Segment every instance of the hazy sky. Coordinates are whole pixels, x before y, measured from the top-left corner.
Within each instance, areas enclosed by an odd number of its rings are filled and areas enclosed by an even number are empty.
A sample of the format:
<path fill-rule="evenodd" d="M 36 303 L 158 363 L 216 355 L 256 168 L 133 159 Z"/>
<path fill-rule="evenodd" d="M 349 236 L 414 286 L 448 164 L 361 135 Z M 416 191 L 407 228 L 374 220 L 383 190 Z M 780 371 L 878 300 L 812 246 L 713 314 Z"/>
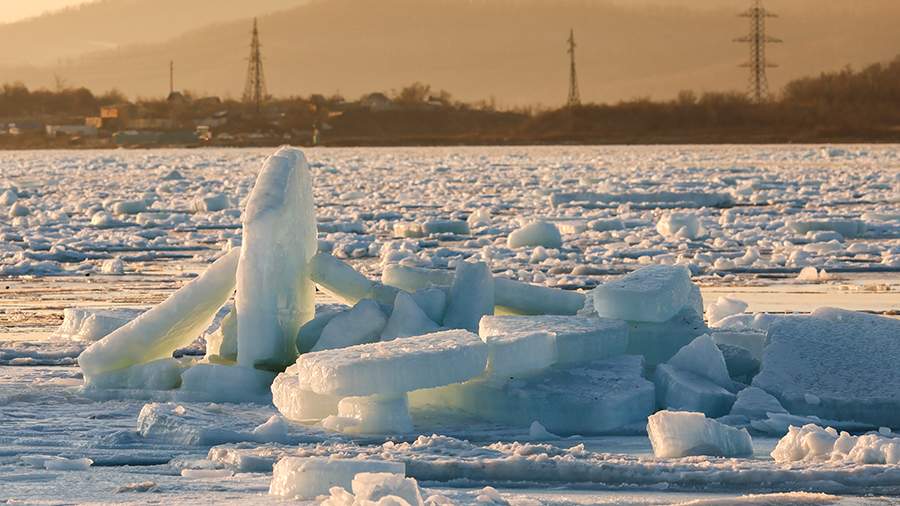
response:
<path fill-rule="evenodd" d="M 0 0 L 0 23 L 13 22 L 25 18 L 39 15 L 50 10 L 56 10 L 65 7 L 84 3 L 88 0 Z"/>

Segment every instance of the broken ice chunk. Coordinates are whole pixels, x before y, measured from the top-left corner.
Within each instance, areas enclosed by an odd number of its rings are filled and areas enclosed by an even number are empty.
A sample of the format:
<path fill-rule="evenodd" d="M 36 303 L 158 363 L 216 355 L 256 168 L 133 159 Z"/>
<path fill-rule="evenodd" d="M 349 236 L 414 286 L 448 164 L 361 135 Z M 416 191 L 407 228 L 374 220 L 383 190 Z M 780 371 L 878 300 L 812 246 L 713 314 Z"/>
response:
<path fill-rule="evenodd" d="M 753 452 L 751 437 L 746 430 L 733 428 L 706 417 L 701 413 L 670 411 L 660 411 L 648 418 L 647 430 L 655 456 L 659 458 L 676 458 L 699 455 L 730 457 L 738 457 L 751 456 Z"/>
<path fill-rule="evenodd" d="M 696 338 L 687 345 L 681 348 L 667 363 L 671 366 L 682 370 L 689 371 L 704 377 L 724 388 L 729 390 L 733 388 L 733 383 L 729 375 L 724 356 L 713 340 L 707 333 Z"/>
<path fill-rule="evenodd" d="M 301 325 L 313 318 L 315 288 L 310 276 L 309 260 L 315 255 L 318 246 L 311 178 L 305 158 L 300 150 L 283 147 L 265 161 L 248 200 L 242 220 L 243 234 L 237 285 L 236 306 L 238 317 L 238 362 L 245 367 L 260 367 L 276 370 L 292 363 L 296 356 L 296 336 Z"/>
<path fill-rule="evenodd" d="M 301 388 L 296 364 L 293 364 L 276 377 L 271 386 L 273 404 L 286 418 L 297 421 L 310 420 L 319 420 L 338 413 L 338 405 L 340 397 L 318 394 Z"/>
<path fill-rule="evenodd" d="M 440 327 L 426 315 L 409 294 L 401 291 L 396 296 L 391 314 L 381 333 L 380 340 L 386 341 L 402 337 L 422 335 L 437 331 Z"/>
<path fill-rule="evenodd" d="M 387 319 L 378 304 L 370 299 L 364 299 L 358 303 L 351 309 L 337 315 L 328 322 L 323 329 L 320 336 L 311 351 L 319 351 L 329 349 L 339 348 L 376 341 L 387 323 Z"/>
<path fill-rule="evenodd" d="M 327 495 L 332 487 L 340 487 L 351 491 L 354 477 L 361 472 L 405 474 L 405 465 L 401 462 L 395 462 L 379 460 L 346 459 L 315 457 L 284 457 L 274 465 L 272 479 L 269 490 L 269 494 L 288 498 L 312 500 L 321 495 Z"/>
<path fill-rule="evenodd" d="M 164 358 L 141 364 L 136 364 L 126 368 L 92 375 L 85 375 L 85 387 L 91 389 L 104 389 L 151 390 L 169 390 L 177 388 L 181 383 L 181 374 L 189 366 L 185 362 L 171 358 Z"/>
<path fill-rule="evenodd" d="M 268 403 L 270 395 L 270 386 L 275 376 L 272 372 L 234 365 L 208 364 L 197 364 L 185 371 L 181 377 L 182 381 L 181 387 L 176 394 L 176 398 L 183 401 L 200 402 L 227 402 L 236 403 L 249 402 Z"/>
<path fill-rule="evenodd" d="M 694 338 L 707 332 L 707 328 L 701 316 L 692 308 L 686 308 L 664 323 L 649 322 L 638 322 L 632 321 L 626 322 L 628 326 L 628 343 L 627 354 L 638 354 L 644 356 L 648 365 L 652 366 L 668 360 L 685 345 L 691 342 Z"/>
<path fill-rule="evenodd" d="M 310 275 L 312 280 L 328 293 L 348 304 L 355 304 L 365 298 L 372 298 L 373 282 L 347 264 L 326 253 L 318 253 L 310 260 Z"/>
<path fill-rule="evenodd" d="M 406 393 L 398 395 L 386 396 L 377 395 L 361 397 L 347 397 L 338 402 L 338 415 L 326 417 L 321 424 L 328 429 L 349 434 L 370 434 L 407 433 L 412 431 L 412 426 Z"/>
<path fill-rule="evenodd" d="M 618 279 L 596 287 L 591 294 L 598 316 L 632 321 L 651 322 L 665 322 L 673 317 L 684 308 L 693 305 L 692 283 L 689 270 L 684 266 L 654 265 L 636 270 Z"/>
<path fill-rule="evenodd" d="M 143 310 L 122 308 L 108 309 L 84 308 L 67 308 L 63 310 L 64 321 L 54 333 L 54 339 L 68 339 L 76 341 L 94 342 L 106 336 L 137 317 L 144 312 Z"/>
<path fill-rule="evenodd" d="M 735 415 L 744 416 L 751 420 L 766 419 L 770 413 L 788 413 L 773 395 L 771 395 L 759 388 L 753 387 L 749 387 L 740 391 L 737 395 L 737 399 L 731 409 L 730 415 Z"/>
<path fill-rule="evenodd" d="M 660 364 L 656 369 L 653 380 L 656 387 L 657 404 L 662 408 L 702 412 L 711 417 L 718 417 L 727 414 L 735 401 L 735 395 L 707 378 L 696 373 L 679 369 L 667 364 Z"/>
<path fill-rule="evenodd" d="M 558 228 L 554 224 L 543 221 L 537 221 L 526 225 L 516 230 L 509 234 L 507 244 L 509 248 L 516 248 L 528 246 L 542 246 L 546 248 L 559 249 L 562 245 L 562 239 Z"/>
<path fill-rule="evenodd" d="M 170 357 L 175 350 L 191 343 L 209 326 L 218 310 L 232 294 L 235 284 L 235 276 L 239 255 L 235 249 L 213 263 L 206 271 L 170 296 L 164 301 L 90 346 L 77 358 L 85 377 L 163 358 Z"/>
<path fill-rule="evenodd" d="M 506 379 L 541 370 L 551 366 L 556 362 L 556 349 L 555 334 L 541 331 L 533 332 L 507 333 L 481 337 L 489 346 L 489 355 L 487 365 L 487 375 L 490 377 Z"/>

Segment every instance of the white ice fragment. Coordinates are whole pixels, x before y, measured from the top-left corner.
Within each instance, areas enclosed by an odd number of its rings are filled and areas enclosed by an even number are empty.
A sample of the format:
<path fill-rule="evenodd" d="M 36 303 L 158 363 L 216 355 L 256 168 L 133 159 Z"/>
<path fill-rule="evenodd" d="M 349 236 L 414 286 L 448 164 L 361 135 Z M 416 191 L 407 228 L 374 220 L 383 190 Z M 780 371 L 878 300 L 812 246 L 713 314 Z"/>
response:
<path fill-rule="evenodd" d="M 659 234 L 668 239 L 696 239 L 705 235 L 706 231 L 699 221 L 697 215 L 690 213 L 685 213 L 671 212 L 663 215 L 656 225 L 656 229 Z"/>
<path fill-rule="evenodd" d="M 317 314 L 315 318 L 307 322 L 299 329 L 297 339 L 297 349 L 300 354 L 309 352 L 319 339 L 324 328 L 333 318 L 349 309 L 344 306 L 339 308 L 333 306 L 322 309 L 317 308 Z"/>
<path fill-rule="evenodd" d="M 426 315 L 413 299 L 411 295 L 406 292 L 400 291 L 396 296 L 391 314 L 381 333 L 380 340 L 385 341 L 403 337 L 417 336 L 437 331 L 440 327 Z"/>
<path fill-rule="evenodd" d="M 548 315 L 540 316 L 526 316 L 503 315 L 482 317 L 479 328 L 479 335 L 486 340 L 495 336 L 528 334 L 540 331 L 554 334 L 556 363 L 575 363 L 603 359 L 625 353 L 628 341 L 628 330 L 626 324 L 620 320 L 571 316 Z M 542 356 L 534 356 L 531 360 L 543 360 Z"/>
<path fill-rule="evenodd" d="M 516 230 L 509 234 L 507 242 L 508 247 L 512 248 L 542 246 L 548 248 L 557 249 L 562 246 L 562 239 L 559 230 L 554 224 L 543 221 L 537 221 L 524 226 Z"/>
<path fill-rule="evenodd" d="M 112 212 L 117 215 L 129 215 L 138 214 L 147 210 L 147 202 L 144 200 L 130 200 L 117 202 L 112 206 Z"/>
<path fill-rule="evenodd" d="M 295 363 L 276 377 L 271 386 L 273 404 L 286 418 L 297 421 L 312 420 L 319 420 L 338 413 L 338 405 L 340 397 L 328 395 L 323 395 L 301 388 L 300 380 Z"/>
<path fill-rule="evenodd" d="M 60 456 L 34 455 L 23 455 L 20 460 L 36 468 L 41 468 L 54 471 L 83 471 L 89 469 L 94 462 L 91 458 L 68 458 Z"/>
<path fill-rule="evenodd" d="M 787 223 L 788 227 L 798 234 L 806 234 L 811 231 L 835 231 L 844 237 L 851 238 L 862 236 L 867 232 L 867 224 L 861 220 L 835 219 L 821 219 L 819 220 L 792 220 Z"/>
<path fill-rule="evenodd" d="M 93 342 L 102 338 L 131 321 L 141 314 L 142 310 L 122 308 L 108 309 L 82 308 L 66 308 L 63 312 L 63 322 L 54 333 L 54 338 L 78 341 Z"/>
<path fill-rule="evenodd" d="M 311 350 L 312 352 L 330 349 L 340 348 L 377 341 L 381 332 L 387 323 L 387 319 L 378 304 L 370 299 L 363 299 L 350 310 L 337 315 L 328 322 L 323 329 L 319 338 Z"/>
<path fill-rule="evenodd" d="M 782 463 L 800 461 L 827 461 L 843 463 L 849 462 L 864 465 L 887 465 L 892 466 L 900 464 L 900 438 L 891 438 L 879 433 L 871 433 L 854 437 L 846 432 L 839 432 L 832 427 L 825 428 L 812 424 L 807 424 L 802 427 L 790 426 L 786 435 L 778 443 L 771 455 L 776 462 Z"/>
<path fill-rule="evenodd" d="M 170 296 L 164 301 L 90 346 L 77 359 L 86 377 L 92 375 L 124 368 L 132 365 L 168 357 L 177 349 L 193 342 L 212 321 L 217 311 L 232 294 L 235 284 L 235 274 L 239 256 L 237 249 L 214 262 L 206 271 Z"/>
<path fill-rule="evenodd" d="M 31 213 L 30 209 L 27 206 L 20 202 L 14 202 L 10 207 L 7 215 L 11 218 L 29 216 Z"/>
<path fill-rule="evenodd" d="M 220 193 L 210 193 L 196 197 L 191 203 L 191 209 L 196 212 L 215 212 L 223 210 L 229 207 L 230 204 L 227 196 Z"/>
<path fill-rule="evenodd" d="M 124 262 L 120 259 L 110 259 L 105 261 L 101 265 L 100 272 L 104 274 L 124 274 Z"/>
<path fill-rule="evenodd" d="M 371 501 L 380 505 L 382 500 L 388 498 L 397 498 L 402 500 L 410 506 L 425 506 L 417 481 L 413 478 L 407 478 L 403 474 L 382 472 L 376 473 L 365 472 L 356 474 L 352 482 L 352 490 L 356 500 L 362 504 L 366 501 Z"/>
<path fill-rule="evenodd" d="M 584 294 L 574 291 L 547 287 L 504 278 L 498 276 L 495 280 L 495 302 L 497 306 L 508 309 L 518 314 L 535 315 L 574 315 L 584 306 L 585 300 Z"/>
<path fill-rule="evenodd" d="M 469 234 L 469 227 L 467 221 L 455 220 L 430 220 L 422 223 L 422 229 L 426 235 L 437 234 L 450 234 L 465 235 Z"/>
<path fill-rule="evenodd" d="M 487 358 L 487 347 L 478 336 L 463 330 L 450 330 L 419 336 L 316 352 L 301 355 L 296 362 L 303 387 L 320 394 L 344 396 L 389 395 L 465 381 L 481 374 L 485 369 Z"/>
<path fill-rule="evenodd" d="M 755 376 L 752 384 L 774 395 L 790 413 L 798 415 L 813 415 L 834 420 L 852 420 L 877 426 L 900 427 L 900 369 L 896 368 L 900 360 L 900 321 L 892 318 L 838 309 L 820 308 L 808 316 L 787 316 L 779 318 L 770 328 L 759 374 Z"/>
<path fill-rule="evenodd" d="M 559 436 L 548 431 L 541 423 L 537 421 L 533 421 L 529 429 L 529 438 L 533 440 L 547 440 L 558 439 Z"/>
<path fill-rule="evenodd" d="M 287 441 L 288 437 L 288 426 L 283 417 L 276 415 L 272 415 L 267 421 L 254 428 L 251 433 L 261 441 L 274 442 L 280 442 Z"/>
<path fill-rule="evenodd" d="M 348 490 L 352 490 L 352 481 L 357 474 L 366 472 L 379 473 L 384 472 L 405 475 L 405 465 L 401 462 L 377 460 L 345 459 L 316 457 L 285 457 L 278 461 L 273 468 L 273 475 L 268 494 L 287 498 L 312 500 L 321 495 L 327 495 L 332 487 L 340 487 Z"/>
<path fill-rule="evenodd" d="M 816 268 L 812 266 L 807 266 L 802 269 L 796 278 L 799 281 L 811 282 L 815 282 L 819 280 L 818 272 Z"/>
<path fill-rule="evenodd" d="M 237 357 L 237 319 L 235 310 L 231 309 L 222 320 L 218 329 L 212 333 L 206 336 L 206 358 L 217 357 L 212 360 L 221 360 L 236 361 Z"/>
<path fill-rule="evenodd" d="M 699 455 L 730 457 L 740 457 L 751 456 L 753 452 L 751 437 L 746 430 L 733 428 L 706 417 L 701 413 L 670 411 L 660 411 L 648 418 L 647 430 L 656 458 L 676 458 Z"/>
<path fill-rule="evenodd" d="M 296 337 L 300 326 L 314 317 L 314 285 L 310 278 L 309 262 L 317 250 L 317 236 L 311 177 L 303 152 L 283 146 L 265 161 L 248 200 L 242 220 L 243 233 L 237 284 L 236 307 L 238 315 L 238 362 L 245 367 L 259 366 L 276 370 L 292 363 L 297 354 Z"/>
<path fill-rule="evenodd" d="M 667 362 L 670 366 L 697 374 L 706 378 L 718 385 L 729 390 L 733 388 L 733 383 L 730 377 L 723 354 L 714 341 L 707 333 L 696 338 L 687 345 L 683 347 Z"/>
<path fill-rule="evenodd" d="M 495 291 L 494 281 L 487 264 L 481 262 L 477 263 L 462 262 L 457 266 L 453 283 L 450 289 L 443 326 L 449 328 L 465 329 L 473 332 L 477 332 L 479 322 L 484 315 L 492 315 L 494 311 L 495 299 L 494 295 Z"/>
<path fill-rule="evenodd" d="M 644 322 L 666 322 L 684 308 L 693 304 L 692 284 L 689 270 L 684 266 L 652 265 L 632 272 L 618 279 L 599 286 L 590 293 L 597 313 L 601 317 Z"/>
<path fill-rule="evenodd" d="M 720 322 L 724 319 L 730 316 L 743 313 L 747 309 L 748 305 L 746 302 L 730 297 L 723 296 L 718 298 L 716 302 L 708 305 L 706 309 L 706 318 L 710 327 L 718 327 Z"/>

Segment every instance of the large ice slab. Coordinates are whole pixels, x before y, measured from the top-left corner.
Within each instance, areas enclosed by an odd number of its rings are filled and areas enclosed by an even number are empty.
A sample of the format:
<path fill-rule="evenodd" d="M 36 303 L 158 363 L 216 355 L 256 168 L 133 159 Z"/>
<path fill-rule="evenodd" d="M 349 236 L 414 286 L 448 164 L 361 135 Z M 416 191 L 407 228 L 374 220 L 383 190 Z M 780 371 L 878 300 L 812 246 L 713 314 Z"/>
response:
<path fill-rule="evenodd" d="M 482 316 L 494 314 L 495 292 L 494 281 L 487 264 L 482 262 L 476 263 L 462 262 L 457 266 L 453 283 L 450 290 L 443 322 L 443 327 L 465 329 L 476 333 Z"/>
<path fill-rule="evenodd" d="M 170 357 L 175 350 L 191 343 L 209 326 L 218 310 L 232 294 L 235 284 L 235 276 L 240 252 L 234 250 L 214 262 L 206 271 L 170 296 L 164 301 L 90 346 L 78 358 L 79 365 L 86 376 L 107 372 L 158 359 Z"/>
<path fill-rule="evenodd" d="M 653 265 L 636 270 L 618 279 L 599 286 L 592 290 L 591 295 L 598 316 L 632 321 L 651 322 L 665 322 L 673 317 L 684 308 L 692 304 L 693 288 L 689 270 L 684 266 Z"/>
<path fill-rule="evenodd" d="M 573 363 L 603 359 L 625 353 L 628 341 L 628 329 L 623 321 L 600 318 L 551 315 L 531 316 L 500 315 L 483 317 L 480 323 L 479 334 L 483 338 L 540 331 L 555 333 L 557 363 Z"/>
<path fill-rule="evenodd" d="M 538 373 L 502 382 L 481 378 L 462 384 L 410 393 L 410 398 L 413 408 L 446 409 L 462 411 L 474 417 L 514 427 L 527 427 L 534 421 L 538 421 L 554 434 L 598 434 L 626 432 L 653 412 L 655 408 L 654 385 L 642 377 L 643 364 L 642 357 L 623 355 L 604 360 L 575 364 L 557 365 Z"/>
<path fill-rule="evenodd" d="M 676 458 L 699 455 L 730 457 L 752 456 L 753 451 L 751 438 L 746 429 L 736 429 L 707 418 L 701 413 L 673 411 L 660 411 L 648 418 L 647 430 L 656 458 Z"/>
<path fill-rule="evenodd" d="M 868 314 L 836 309 L 822 308 L 807 316 L 792 316 L 781 318 L 770 327 L 760 370 L 752 384 L 776 396 L 790 413 L 801 415 L 816 415 L 822 418 L 870 423 L 877 426 L 900 427 L 900 347 L 900 320 Z"/>
<path fill-rule="evenodd" d="M 478 336 L 464 330 L 449 330 L 426 335 L 310 353 L 300 356 L 297 361 L 297 369 L 303 387 L 316 393 L 343 396 L 390 395 L 466 381 L 481 374 L 485 370 L 488 348 Z"/>
<path fill-rule="evenodd" d="M 278 461 L 273 469 L 273 475 L 268 494 L 287 498 L 312 500 L 321 495 L 328 495 L 331 487 L 340 487 L 351 491 L 353 481 L 356 475 L 362 473 L 389 473 L 405 475 L 405 467 L 404 463 L 379 460 L 345 459 L 316 457 L 285 457 Z"/>
<path fill-rule="evenodd" d="M 111 309 L 82 308 L 65 308 L 63 312 L 63 322 L 54 333 L 54 339 L 67 339 L 75 341 L 94 342 L 106 336 L 137 317 L 145 311 L 136 309 L 120 308 Z"/>
<path fill-rule="evenodd" d="M 314 316 L 314 285 L 310 277 L 309 261 L 316 253 L 318 246 L 311 177 L 304 155 L 297 149 L 282 147 L 265 161 L 250 195 L 242 218 L 243 234 L 237 285 L 236 307 L 238 315 L 238 361 L 242 366 L 280 369 L 293 362 L 297 354 L 296 338 L 299 327 Z"/>
<path fill-rule="evenodd" d="M 353 305 L 365 298 L 372 298 L 374 283 L 347 264 L 327 253 L 320 253 L 313 256 L 310 262 L 310 278 L 323 289 L 345 303 Z"/>
<path fill-rule="evenodd" d="M 489 353 L 486 372 L 489 377 L 507 379 L 548 368 L 556 362 L 557 355 L 555 337 L 552 333 L 541 331 L 512 333 L 499 334 L 481 337 L 489 346 Z"/>

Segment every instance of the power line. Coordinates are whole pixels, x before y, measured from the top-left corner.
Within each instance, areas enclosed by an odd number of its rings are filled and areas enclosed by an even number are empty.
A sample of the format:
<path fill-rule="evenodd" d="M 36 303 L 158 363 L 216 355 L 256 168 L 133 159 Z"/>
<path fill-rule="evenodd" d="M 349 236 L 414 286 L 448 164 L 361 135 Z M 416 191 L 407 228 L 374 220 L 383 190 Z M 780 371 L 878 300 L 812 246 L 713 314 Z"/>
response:
<path fill-rule="evenodd" d="M 574 30 L 570 28 L 570 35 L 568 39 L 568 52 L 570 56 L 570 65 L 569 88 L 567 103 L 567 107 L 572 107 L 579 106 L 581 102 L 577 78 L 575 58 L 575 49 Z"/>
<path fill-rule="evenodd" d="M 773 68 L 779 66 L 768 61 L 766 57 L 766 45 L 772 43 L 781 43 L 782 39 L 766 36 L 766 19 L 778 16 L 764 8 L 761 0 L 753 0 L 753 6 L 748 10 L 738 15 L 750 19 L 750 31 L 748 35 L 733 40 L 735 42 L 748 43 L 750 51 L 750 60 L 740 66 L 750 69 L 749 82 L 749 93 L 752 99 L 758 103 L 765 101 L 769 96 L 768 84 L 766 72 L 766 68 Z"/>
<path fill-rule="evenodd" d="M 267 95 L 263 67 L 260 43 L 256 18 L 254 18 L 252 34 L 250 55 L 245 87 L 243 95 L 243 102 L 250 104 L 254 104 L 257 112 L 261 112 L 262 104 Z"/>

